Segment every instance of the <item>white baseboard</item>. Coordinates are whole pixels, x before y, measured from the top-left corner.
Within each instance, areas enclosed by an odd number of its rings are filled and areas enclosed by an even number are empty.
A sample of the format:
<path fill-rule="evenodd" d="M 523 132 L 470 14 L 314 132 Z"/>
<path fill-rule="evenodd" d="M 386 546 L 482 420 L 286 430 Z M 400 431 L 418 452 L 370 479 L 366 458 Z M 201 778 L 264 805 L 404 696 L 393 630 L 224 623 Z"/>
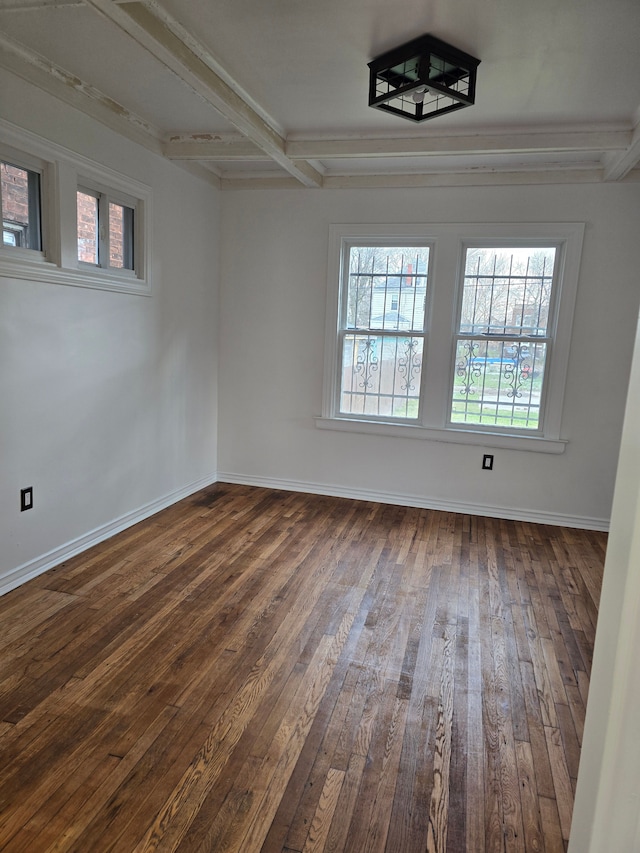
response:
<path fill-rule="evenodd" d="M 217 476 L 212 474 L 130 512 L 0 576 L 0 596 L 49 569 L 188 496 L 217 482 L 228 483 L 315 494 L 453 512 L 591 530 L 606 531 L 610 528 L 608 519 L 571 516 L 511 507 L 502 507 L 447 501 L 408 494 L 402 494 L 361 489 L 353 489 L 334 485 L 243 475 L 221 471 Z"/>
<path fill-rule="evenodd" d="M 147 504 L 87 533 L 39 557 L 0 575 L 0 596 L 25 582 L 45 572 L 49 569 L 110 537 L 147 518 L 186 497 L 217 482 L 217 475 L 210 475 Z"/>
<path fill-rule="evenodd" d="M 447 501 L 415 495 L 347 488 L 330 484 L 321 484 L 272 478 L 248 476 L 227 472 L 218 472 L 218 482 L 255 486 L 268 488 L 317 494 L 383 503 L 513 520 L 591 530 L 604 531 L 609 530 L 609 519 L 565 515 L 535 510 Z"/>

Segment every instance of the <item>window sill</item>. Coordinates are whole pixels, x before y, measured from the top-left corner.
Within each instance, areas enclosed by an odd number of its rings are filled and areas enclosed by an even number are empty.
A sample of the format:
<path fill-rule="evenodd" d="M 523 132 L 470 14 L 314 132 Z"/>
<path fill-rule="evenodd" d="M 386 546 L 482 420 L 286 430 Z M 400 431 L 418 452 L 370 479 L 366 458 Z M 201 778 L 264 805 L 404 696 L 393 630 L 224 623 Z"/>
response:
<path fill-rule="evenodd" d="M 150 286 L 147 280 L 137 278 L 133 273 L 120 274 L 101 269 L 71 269 L 63 268 L 45 260 L 41 253 L 32 258 L 25 258 L 23 253 L 20 257 L 13 257 L 7 254 L 13 250 L 0 250 L 0 276 L 10 278 L 56 284 L 60 284 L 143 295 L 150 295 Z"/>
<path fill-rule="evenodd" d="M 316 417 L 315 422 L 317 428 L 353 433 L 425 440 L 507 449 L 557 454 L 562 454 L 568 441 L 559 439 L 552 439 L 536 436 L 525 436 L 467 430 L 454 428 L 442 429 L 406 424 L 394 424 L 386 422 L 363 421 L 350 419 Z"/>

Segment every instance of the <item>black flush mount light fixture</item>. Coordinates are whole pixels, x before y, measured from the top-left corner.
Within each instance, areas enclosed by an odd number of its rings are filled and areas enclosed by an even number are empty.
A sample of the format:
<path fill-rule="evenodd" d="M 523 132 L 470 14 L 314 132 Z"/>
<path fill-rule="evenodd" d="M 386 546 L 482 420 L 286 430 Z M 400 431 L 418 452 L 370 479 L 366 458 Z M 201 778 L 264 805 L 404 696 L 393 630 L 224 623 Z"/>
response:
<path fill-rule="evenodd" d="M 427 34 L 380 56 L 369 63 L 370 72 L 369 105 L 417 122 L 433 118 L 472 105 L 475 100 L 476 72 L 479 60 L 433 36 Z"/>

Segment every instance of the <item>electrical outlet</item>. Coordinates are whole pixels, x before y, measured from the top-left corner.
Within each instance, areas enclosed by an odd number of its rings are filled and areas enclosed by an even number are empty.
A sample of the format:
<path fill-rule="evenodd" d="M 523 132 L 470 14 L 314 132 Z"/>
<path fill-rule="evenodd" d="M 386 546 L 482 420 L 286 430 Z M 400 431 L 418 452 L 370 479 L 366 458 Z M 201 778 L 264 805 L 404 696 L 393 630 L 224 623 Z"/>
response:
<path fill-rule="evenodd" d="M 31 509 L 33 506 L 33 487 L 28 487 L 21 489 L 20 496 L 21 494 L 20 505 L 20 512 L 25 511 Z"/>
<path fill-rule="evenodd" d="M 482 468 L 484 470 L 493 470 L 493 464 L 494 456 L 490 454 L 483 455 Z"/>

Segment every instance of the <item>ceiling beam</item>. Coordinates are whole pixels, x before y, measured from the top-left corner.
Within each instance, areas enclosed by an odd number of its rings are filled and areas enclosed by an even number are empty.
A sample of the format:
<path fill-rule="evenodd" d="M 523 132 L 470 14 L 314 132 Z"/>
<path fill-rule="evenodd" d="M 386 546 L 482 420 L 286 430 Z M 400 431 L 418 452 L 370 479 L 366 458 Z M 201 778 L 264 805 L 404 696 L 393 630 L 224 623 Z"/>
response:
<path fill-rule="evenodd" d="M 549 185 L 558 183 L 571 184 L 600 183 L 602 179 L 602 170 L 592 169 L 569 169 L 561 171 L 554 170 L 518 171 L 497 171 L 489 170 L 480 172 L 395 174 L 361 175 L 326 175 L 324 181 L 324 187 L 328 189 L 406 189 L 444 187 Z M 221 175 L 221 190 L 289 189 L 296 186 L 290 178 L 274 178 L 227 175 Z"/>
<path fill-rule="evenodd" d="M 286 155 L 284 138 L 267 118 L 258 112 L 241 93 L 238 87 L 232 88 L 219 72 L 219 65 L 208 52 L 155 2 L 135 2 L 119 5 L 111 0 L 86 0 L 87 4 L 114 23 L 163 64 L 226 118 L 233 126 L 265 152 L 268 156 L 306 187 L 322 186 L 322 175 L 307 162 Z"/>
<path fill-rule="evenodd" d="M 85 0 L 0 0 L 0 12 L 36 11 L 48 8 L 77 7 L 85 6 Z M 116 0 L 120 5 L 129 2 L 135 2 L 135 0 Z"/>
<path fill-rule="evenodd" d="M 380 157 L 503 154 L 517 154 L 538 153 L 623 151 L 631 143 L 631 131 L 596 130 L 591 131 L 543 132 L 523 132 L 505 134 L 430 136 L 395 138 L 323 139 L 315 140 L 291 140 L 287 142 L 286 153 L 293 158 L 323 160 Z"/>
<path fill-rule="evenodd" d="M 67 7 L 72 6 L 76 7 L 84 5 L 84 0 L 0 0 L 0 12 L 14 12 L 39 10 L 56 7 Z"/>
<path fill-rule="evenodd" d="M 621 180 L 640 163 L 640 123 L 636 125 L 630 144 L 625 151 L 618 157 L 611 157 L 605 166 L 604 173 L 604 181 L 617 181 Z"/>
<path fill-rule="evenodd" d="M 600 183 L 602 179 L 601 169 L 568 169 L 564 170 L 501 171 L 491 170 L 476 172 L 471 171 L 427 174 L 423 173 L 409 174 L 325 176 L 325 186 L 330 189 L 383 188 L 387 189 L 430 187 L 536 185 L 556 184 L 560 182 L 566 184 Z M 221 188 L 226 188 L 228 183 L 224 175 L 221 180 Z"/>
<path fill-rule="evenodd" d="M 492 155 L 546 153 L 562 153 L 623 152 L 629 145 L 632 134 L 628 131 L 593 131 L 557 133 L 525 133 L 502 135 L 486 135 L 452 136 L 381 139 L 287 141 L 286 152 L 293 158 L 322 160 L 391 157 Z M 240 136 L 231 138 L 222 134 L 178 134 L 169 138 L 162 148 L 168 159 L 213 161 L 220 160 L 263 160 L 268 157 L 262 149 Z"/>
<path fill-rule="evenodd" d="M 194 161 L 206 162 L 211 161 L 273 161 L 265 151 L 254 143 L 240 136 L 229 138 L 219 134 L 200 134 L 172 136 L 163 144 L 163 150 L 164 156 L 171 160 Z"/>
<path fill-rule="evenodd" d="M 299 189 L 301 185 L 292 178 L 287 176 L 279 177 L 252 177 L 222 176 L 220 187 L 223 191 L 240 189 L 243 190 L 280 190 Z"/>
<path fill-rule="evenodd" d="M 161 134 L 159 130 L 94 87 L 19 42 L 0 32 L 0 65 L 62 101 L 89 115 L 114 131 L 158 154 L 162 154 Z"/>

